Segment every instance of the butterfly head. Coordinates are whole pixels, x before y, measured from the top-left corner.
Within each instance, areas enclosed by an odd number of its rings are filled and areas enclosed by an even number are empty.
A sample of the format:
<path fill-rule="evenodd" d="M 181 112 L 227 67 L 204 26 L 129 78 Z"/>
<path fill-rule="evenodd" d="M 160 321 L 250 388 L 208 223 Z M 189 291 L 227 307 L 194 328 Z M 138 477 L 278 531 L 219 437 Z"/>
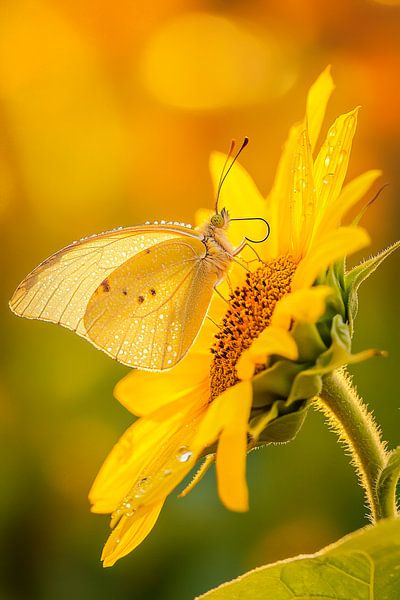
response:
<path fill-rule="evenodd" d="M 222 212 L 217 212 L 211 217 L 210 222 L 211 227 L 215 229 L 220 229 L 224 230 L 228 227 L 230 220 L 229 214 L 227 210 L 224 208 L 220 211 Z"/>

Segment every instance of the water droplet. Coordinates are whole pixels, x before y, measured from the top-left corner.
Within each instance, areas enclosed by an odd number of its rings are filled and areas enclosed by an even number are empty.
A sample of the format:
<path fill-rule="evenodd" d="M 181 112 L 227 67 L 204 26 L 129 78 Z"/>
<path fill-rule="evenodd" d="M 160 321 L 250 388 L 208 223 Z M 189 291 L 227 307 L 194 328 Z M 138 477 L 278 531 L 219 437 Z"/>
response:
<path fill-rule="evenodd" d="M 166 469 L 163 471 L 163 475 L 166 476 L 168 476 L 172 474 L 172 470 L 170 469 Z"/>
<path fill-rule="evenodd" d="M 332 127 L 329 132 L 328 135 L 328 136 L 332 138 L 333 137 L 335 137 L 337 132 L 335 127 Z"/>
<path fill-rule="evenodd" d="M 135 486 L 135 491 L 134 498 L 141 498 L 145 493 L 148 489 L 151 483 L 151 478 L 149 477 L 143 477 L 143 478 L 139 480 Z"/>
<path fill-rule="evenodd" d="M 192 456 L 193 454 L 186 446 L 182 446 L 178 451 L 177 458 L 179 462 L 184 463 L 188 462 Z"/>
<path fill-rule="evenodd" d="M 115 543 L 118 544 L 120 543 L 120 538 L 116 538 Z"/>
<path fill-rule="evenodd" d="M 340 164 L 346 159 L 347 155 L 347 151 L 343 149 L 343 150 L 340 151 L 338 158 L 338 163 Z"/>
<path fill-rule="evenodd" d="M 332 182 L 334 175 L 333 173 L 329 173 L 323 178 L 322 182 L 324 185 L 328 185 Z"/>
<path fill-rule="evenodd" d="M 326 167 L 328 167 L 331 161 L 331 158 L 328 154 L 325 158 L 324 163 Z"/>

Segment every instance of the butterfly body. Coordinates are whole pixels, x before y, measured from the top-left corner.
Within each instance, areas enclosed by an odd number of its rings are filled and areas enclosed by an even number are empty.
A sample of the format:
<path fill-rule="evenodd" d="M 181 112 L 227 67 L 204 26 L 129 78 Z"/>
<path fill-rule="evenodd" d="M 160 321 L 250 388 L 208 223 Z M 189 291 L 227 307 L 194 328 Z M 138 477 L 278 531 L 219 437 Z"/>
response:
<path fill-rule="evenodd" d="M 193 343 L 204 319 L 215 287 L 223 278 L 235 256 L 244 244 L 234 250 L 226 235 L 230 217 L 224 209 L 196 230 L 182 224 L 164 222 L 120 229 L 89 237 L 74 243 L 54 254 L 33 270 L 19 285 L 10 302 L 11 309 L 19 316 L 53 322 L 73 330 L 110 356 L 129 366 L 152 371 L 170 369 L 183 358 Z"/>

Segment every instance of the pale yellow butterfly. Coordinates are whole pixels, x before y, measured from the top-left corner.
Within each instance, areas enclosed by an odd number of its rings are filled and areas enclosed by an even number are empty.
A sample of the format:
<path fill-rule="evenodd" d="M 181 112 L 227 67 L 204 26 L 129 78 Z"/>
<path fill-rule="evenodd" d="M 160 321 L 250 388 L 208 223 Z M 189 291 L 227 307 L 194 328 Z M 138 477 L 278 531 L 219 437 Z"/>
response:
<path fill-rule="evenodd" d="M 109 231 L 80 240 L 55 253 L 33 270 L 17 288 L 10 302 L 10 309 L 19 316 L 57 323 L 74 331 L 113 358 L 126 365 L 146 370 L 156 371 L 171 368 L 183 358 L 193 343 L 206 315 L 214 289 L 224 276 L 234 258 L 247 243 L 248 237 L 235 249 L 227 239 L 226 232 L 230 219 L 227 210 L 217 211 L 207 223 L 195 230 L 188 225 L 163 221 Z"/>

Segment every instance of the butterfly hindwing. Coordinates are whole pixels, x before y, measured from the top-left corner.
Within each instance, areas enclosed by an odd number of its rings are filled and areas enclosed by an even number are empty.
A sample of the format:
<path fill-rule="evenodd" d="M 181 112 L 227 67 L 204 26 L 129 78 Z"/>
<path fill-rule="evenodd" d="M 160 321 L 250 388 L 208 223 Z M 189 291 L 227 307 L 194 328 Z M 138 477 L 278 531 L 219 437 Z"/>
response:
<path fill-rule="evenodd" d="M 145 250 L 125 262 L 102 281 L 88 302 L 83 322 L 85 331 L 84 336 L 108 354 L 124 364 L 142 369 L 161 370 L 174 366 L 186 353 L 193 342 L 204 318 L 217 280 L 217 274 L 207 260 L 205 246 L 199 238 L 187 237 L 164 241 Z"/>

